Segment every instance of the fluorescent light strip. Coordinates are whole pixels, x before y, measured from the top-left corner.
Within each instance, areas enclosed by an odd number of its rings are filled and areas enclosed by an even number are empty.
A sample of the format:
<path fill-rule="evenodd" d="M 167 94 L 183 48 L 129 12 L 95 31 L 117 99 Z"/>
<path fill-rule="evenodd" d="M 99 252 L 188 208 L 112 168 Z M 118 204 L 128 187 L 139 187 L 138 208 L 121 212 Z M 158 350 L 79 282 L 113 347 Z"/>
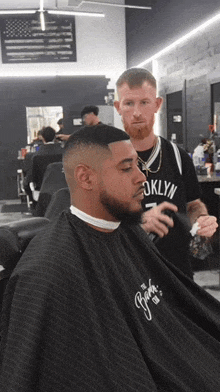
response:
<path fill-rule="evenodd" d="M 100 72 L 92 72 L 90 73 L 81 71 L 83 72 L 78 72 L 76 73 L 68 71 L 64 72 L 56 71 L 47 70 L 49 71 L 43 70 L 45 71 L 37 70 L 35 71 L 15 71 L 17 72 L 11 71 L 0 72 L 0 79 L 5 77 L 9 78 L 20 77 L 37 77 L 35 78 L 42 77 L 68 77 L 89 76 L 103 76 L 103 72 L 99 73 Z"/>
<path fill-rule="evenodd" d="M 89 12 L 71 11 L 63 11 L 51 10 L 47 10 L 48 15 L 49 14 L 62 15 L 72 16 L 70 15 L 81 16 L 98 17 L 105 17 L 105 14 L 101 13 Z"/>
<path fill-rule="evenodd" d="M 141 67 L 154 60 L 158 58 L 172 49 L 185 41 L 190 38 L 197 33 L 203 30 L 207 27 L 220 20 L 220 14 L 219 14 L 214 17 L 210 19 L 196 28 L 191 31 L 179 39 L 175 41 L 170 45 L 166 47 L 162 50 L 158 52 L 154 55 L 137 65 L 136 67 Z"/>
<path fill-rule="evenodd" d="M 16 14 L 14 15 L 19 14 L 35 14 L 36 12 L 36 10 L 2 10 L 4 11 L 0 11 L 0 15 L 5 15 Z"/>
<path fill-rule="evenodd" d="M 44 12 L 42 11 L 40 11 L 40 15 L 41 29 L 43 31 L 45 31 L 45 21 Z"/>
<path fill-rule="evenodd" d="M 47 10 L 40 8 L 39 10 L 6 10 L 0 11 L 0 15 L 11 15 L 30 14 L 34 14 L 38 11 L 38 12 L 42 13 L 45 11 L 47 11 L 47 13 L 57 15 L 81 16 L 98 17 L 105 17 L 105 14 L 96 12 L 91 12 L 71 11 L 65 11 L 51 10 Z"/>
<path fill-rule="evenodd" d="M 44 11 L 44 0 L 40 0 L 40 7 L 39 11 Z"/>
<path fill-rule="evenodd" d="M 96 1 L 98 2 L 94 1 L 81 1 L 81 3 L 76 7 L 78 8 L 83 4 L 93 4 L 98 5 L 111 6 L 125 8 L 130 8 L 134 9 L 132 8 L 139 9 L 146 9 L 150 10 L 153 8 L 149 6 L 148 7 L 144 6 L 127 5 L 124 5 L 112 3 L 107 3 Z"/>
<path fill-rule="evenodd" d="M 25 72 L 16 72 L 8 73 L 10 72 L 4 73 L 0 73 L 0 79 L 3 78 L 20 78 L 37 77 L 35 78 L 42 77 L 48 77 L 65 76 L 76 76 L 74 75 L 62 75 L 51 72 L 37 72 L 39 73 L 31 72 L 27 72 L 23 71 Z"/>

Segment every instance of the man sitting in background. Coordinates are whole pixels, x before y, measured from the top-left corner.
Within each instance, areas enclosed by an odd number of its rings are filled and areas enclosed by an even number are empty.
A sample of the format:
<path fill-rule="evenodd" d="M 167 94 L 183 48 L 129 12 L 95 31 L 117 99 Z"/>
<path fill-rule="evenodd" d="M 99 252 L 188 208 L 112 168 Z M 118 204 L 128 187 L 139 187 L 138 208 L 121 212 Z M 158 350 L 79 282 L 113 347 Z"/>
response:
<path fill-rule="evenodd" d="M 142 208 L 144 174 L 138 169 L 137 154 L 127 134 L 113 127 L 102 125 L 82 128 L 71 136 L 66 144 L 63 161 L 65 173 L 71 196 L 71 208 L 31 241 L 8 282 L 4 298 L 2 324 L 0 387 L 2 391 L 74 392 L 119 392 L 205 391 L 211 392 L 220 390 L 220 304 L 174 266 L 162 257 L 139 224 Z"/>
<path fill-rule="evenodd" d="M 62 148 L 60 144 L 61 143 L 55 143 L 55 137 L 56 133 L 54 129 L 52 127 L 48 126 L 49 127 L 46 127 L 42 130 L 41 135 L 43 142 L 42 146 L 41 144 L 39 148 L 39 150 L 35 153 L 35 157 L 37 155 L 45 155 L 62 154 L 63 149 Z"/>

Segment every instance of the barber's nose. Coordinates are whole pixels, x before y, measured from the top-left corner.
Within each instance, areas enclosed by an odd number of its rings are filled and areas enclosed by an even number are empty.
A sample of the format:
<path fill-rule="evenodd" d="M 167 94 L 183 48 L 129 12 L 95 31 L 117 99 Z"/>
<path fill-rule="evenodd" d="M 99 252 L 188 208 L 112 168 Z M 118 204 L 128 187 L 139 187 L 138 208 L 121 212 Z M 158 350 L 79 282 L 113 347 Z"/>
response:
<path fill-rule="evenodd" d="M 140 118 L 141 113 L 140 109 L 138 105 L 135 105 L 134 108 L 134 112 L 133 113 L 134 117 L 138 118 L 139 116 Z"/>

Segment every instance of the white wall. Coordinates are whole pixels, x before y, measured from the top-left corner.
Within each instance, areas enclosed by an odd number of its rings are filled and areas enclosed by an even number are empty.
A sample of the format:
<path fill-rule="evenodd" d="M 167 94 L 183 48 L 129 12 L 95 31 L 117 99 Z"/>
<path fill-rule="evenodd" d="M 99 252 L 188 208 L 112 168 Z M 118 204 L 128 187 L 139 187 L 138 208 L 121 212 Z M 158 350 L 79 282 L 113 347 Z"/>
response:
<path fill-rule="evenodd" d="M 117 77 L 126 67 L 126 50 L 125 27 L 125 9 L 120 7 L 100 6 L 96 6 L 94 11 L 105 12 L 105 18 L 96 18 L 76 16 L 76 33 L 77 55 L 77 62 L 67 63 L 52 63 L 30 64 L 3 64 L 0 58 L 0 76 L 11 76 L 48 75 L 104 75 L 111 80 L 109 84 L 109 88 L 114 88 Z M 117 4 L 124 4 L 124 0 L 118 0 Z"/>

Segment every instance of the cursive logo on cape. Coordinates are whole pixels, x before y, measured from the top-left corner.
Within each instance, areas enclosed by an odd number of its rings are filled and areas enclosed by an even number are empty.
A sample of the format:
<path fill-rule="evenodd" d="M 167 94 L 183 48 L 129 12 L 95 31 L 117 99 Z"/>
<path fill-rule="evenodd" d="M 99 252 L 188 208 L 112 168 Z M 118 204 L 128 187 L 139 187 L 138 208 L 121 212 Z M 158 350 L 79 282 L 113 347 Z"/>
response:
<path fill-rule="evenodd" d="M 147 320 L 150 321 L 152 320 L 152 313 L 150 309 L 150 304 L 154 303 L 152 304 L 158 305 L 160 302 L 160 298 L 158 297 L 162 297 L 163 294 L 161 290 L 159 290 L 158 286 L 156 286 L 151 283 L 151 279 L 149 279 L 149 281 L 148 288 L 144 282 L 141 286 L 141 288 L 143 292 L 138 291 L 135 296 L 135 304 L 138 309 L 141 308 L 144 310 L 144 314 Z"/>

